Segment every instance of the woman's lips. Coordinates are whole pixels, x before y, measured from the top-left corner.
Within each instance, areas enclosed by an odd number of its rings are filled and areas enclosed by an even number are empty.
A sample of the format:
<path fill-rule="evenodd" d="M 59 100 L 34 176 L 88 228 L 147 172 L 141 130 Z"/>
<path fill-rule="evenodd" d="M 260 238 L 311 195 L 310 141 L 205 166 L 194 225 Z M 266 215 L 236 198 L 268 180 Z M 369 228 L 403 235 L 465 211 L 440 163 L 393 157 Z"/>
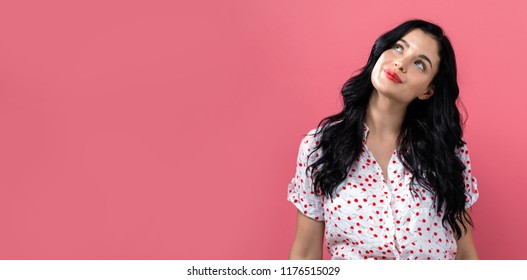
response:
<path fill-rule="evenodd" d="M 398 75 L 394 72 L 390 70 L 384 70 L 385 74 L 386 74 L 387 78 L 397 83 L 402 83 L 402 82 Z"/>

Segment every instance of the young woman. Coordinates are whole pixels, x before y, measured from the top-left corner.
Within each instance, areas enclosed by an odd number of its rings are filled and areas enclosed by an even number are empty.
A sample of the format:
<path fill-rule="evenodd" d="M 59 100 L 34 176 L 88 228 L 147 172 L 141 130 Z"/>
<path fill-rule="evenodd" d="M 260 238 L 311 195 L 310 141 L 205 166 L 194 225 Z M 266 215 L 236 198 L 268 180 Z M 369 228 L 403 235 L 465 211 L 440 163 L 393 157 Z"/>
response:
<path fill-rule="evenodd" d="M 290 254 L 289 259 L 321 259 L 324 236 L 332 259 L 478 259 L 471 233 L 472 223 L 469 210 L 478 197 L 476 178 L 472 175 L 467 147 L 463 140 L 460 116 L 456 103 L 459 93 L 456 75 L 456 64 L 454 52 L 450 42 L 439 26 L 422 20 L 411 20 L 402 24 L 378 38 L 373 47 L 367 63 L 358 75 L 351 77 L 342 88 L 344 107 L 340 113 L 326 118 L 301 141 L 296 174 L 289 186 L 288 199 L 298 208 L 296 236 Z"/>

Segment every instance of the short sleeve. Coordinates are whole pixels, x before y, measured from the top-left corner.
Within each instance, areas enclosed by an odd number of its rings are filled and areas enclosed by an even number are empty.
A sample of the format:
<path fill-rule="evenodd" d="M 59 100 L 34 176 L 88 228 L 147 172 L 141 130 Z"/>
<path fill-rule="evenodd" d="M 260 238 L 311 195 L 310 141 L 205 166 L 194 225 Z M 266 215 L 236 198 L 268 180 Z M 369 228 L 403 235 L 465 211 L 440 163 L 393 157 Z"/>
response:
<path fill-rule="evenodd" d="M 465 191 L 466 201 L 465 208 L 470 208 L 477 200 L 479 196 L 476 177 L 472 174 L 471 163 L 467 145 L 465 145 L 456 149 L 456 153 L 465 166 L 465 170 L 463 171 L 463 175 L 465 187 Z"/>
<path fill-rule="evenodd" d="M 315 195 L 314 188 L 312 182 L 311 176 L 306 175 L 306 170 L 309 164 L 312 164 L 318 156 L 316 153 L 310 156 L 308 164 L 308 157 L 315 147 L 316 147 L 317 141 L 313 134 L 315 130 L 312 130 L 301 142 L 298 154 L 295 177 L 290 181 L 288 188 L 288 200 L 297 207 L 298 210 L 308 217 L 314 220 L 320 221 L 324 221 L 324 196 L 319 196 Z"/>

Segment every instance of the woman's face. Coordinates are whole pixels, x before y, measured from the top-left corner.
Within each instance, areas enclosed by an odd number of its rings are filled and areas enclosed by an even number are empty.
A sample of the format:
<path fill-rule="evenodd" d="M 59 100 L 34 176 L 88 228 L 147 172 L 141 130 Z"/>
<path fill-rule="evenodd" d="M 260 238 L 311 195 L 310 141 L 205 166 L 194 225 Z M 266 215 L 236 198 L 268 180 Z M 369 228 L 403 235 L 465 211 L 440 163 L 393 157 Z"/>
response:
<path fill-rule="evenodd" d="M 378 93 L 395 101 L 408 104 L 416 98 L 424 100 L 430 98 L 433 94 L 433 89 L 431 83 L 438 70 L 440 58 L 438 52 L 438 45 L 436 40 L 432 36 L 425 33 L 419 29 L 414 29 L 398 40 L 393 47 L 383 52 L 377 61 L 373 69 L 371 77 L 372 84 Z"/>

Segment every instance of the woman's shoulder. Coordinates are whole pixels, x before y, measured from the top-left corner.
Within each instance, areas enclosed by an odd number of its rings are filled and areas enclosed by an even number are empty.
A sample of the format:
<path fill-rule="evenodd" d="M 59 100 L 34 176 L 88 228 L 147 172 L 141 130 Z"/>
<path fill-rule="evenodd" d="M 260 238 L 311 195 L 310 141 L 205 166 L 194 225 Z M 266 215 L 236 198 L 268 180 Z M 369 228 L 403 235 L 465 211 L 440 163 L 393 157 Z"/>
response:
<path fill-rule="evenodd" d="M 322 138 L 324 133 L 331 127 L 337 124 L 341 123 L 341 121 L 337 121 L 330 123 L 322 124 L 312 129 L 306 134 L 304 136 L 302 140 L 302 144 L 301 146 L 307 149 L 312 150 L 316 148 L 320 151 L 321 151 L 319 144 Z"/>
<path fill-rule="evenodd" d="M 461 156 L 468 155 L 469 151 L 468 150 L 468 146 L 465 140 L 463 138 L 462 140 L 462 144 L 458 146 L 456 146 L 454 150 L 456 155 Z"/>
<path fill-rule="evenodd" d="M 303 140 L 307 140 L 318 141 L 320 140 L 324 132 L 328 130 L 327 129 L 339 123 L 341 123 L 341 121 L 335 121 L 335 122 L 323 124 L 321 124 L 318 126 L 310 130 L 305 136 Z"/>
<path fill-rule="evenodd" d="M 306 134 L 303 137 L 300 144 L 299 153 L 301 157 L 306 157 L 311 154 L 314 150 L 317 150 L 318 144 L 319 146 L 321 135 L 320 130 L 319 128 L 316 128 L 312 129 Z"/>
<path fill-rule="evenodd" d="M 307 132 L 304 136 L 302 140 L 302 144 L 303 146 L 312 147 L 318 145 L 319 142 L 322 135 L 320 128 L 316 127 L 318 128 L 311 129 L 308 133 Z"/>

